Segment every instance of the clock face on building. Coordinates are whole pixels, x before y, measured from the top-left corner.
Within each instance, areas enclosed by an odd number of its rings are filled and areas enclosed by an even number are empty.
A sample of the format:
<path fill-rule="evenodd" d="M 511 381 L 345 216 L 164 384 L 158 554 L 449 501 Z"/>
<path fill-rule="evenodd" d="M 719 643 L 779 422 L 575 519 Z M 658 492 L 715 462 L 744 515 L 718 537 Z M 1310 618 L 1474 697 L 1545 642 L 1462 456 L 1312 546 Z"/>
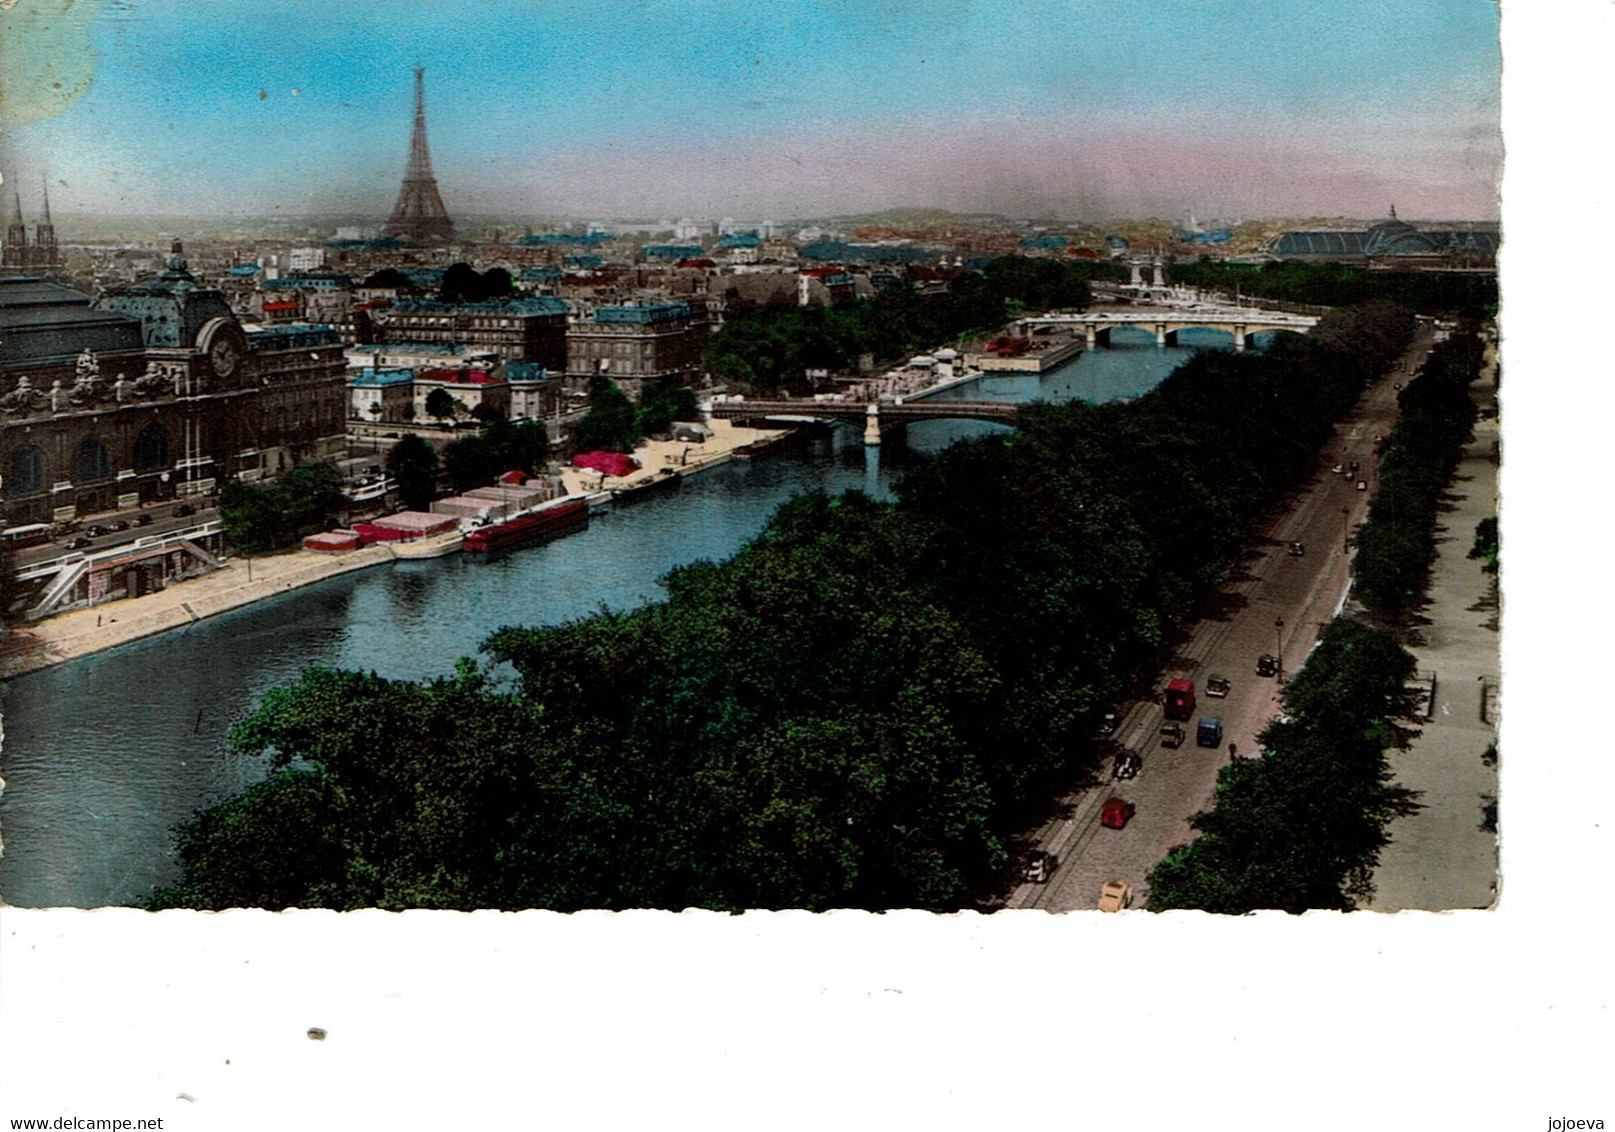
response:
<path fill-rule="evenodd" d="M 222 378 L 234 372 L 240 360 L 240 351 L 230 336 L 222 334 L 216 337 L 207 354 L 210 365 L 216 375 Z"/>
<path fill-rule="evenodd" d="M 214 376 L 221 379 L 227 378 L 237 371 L 246 355 L 246 344 L 244 336 L 231 318 L 219 317 L 211 320 L 203 327 L 197 336 L 196 347 L 204 356 Z"/>

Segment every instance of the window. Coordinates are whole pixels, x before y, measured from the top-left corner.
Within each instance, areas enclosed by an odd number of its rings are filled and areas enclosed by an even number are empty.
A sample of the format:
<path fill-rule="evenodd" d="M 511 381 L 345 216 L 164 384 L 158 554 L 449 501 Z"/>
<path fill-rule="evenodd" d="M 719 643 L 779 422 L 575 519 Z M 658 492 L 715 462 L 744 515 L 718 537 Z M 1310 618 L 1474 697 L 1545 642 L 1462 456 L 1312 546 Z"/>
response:
<path fill-rule="evenodd" d="M 44 484 L 44 464 L 37 446 L 29 445 L 17 451 L 12 458 L 10 472 L 6 482 L 12 493 L 20 495 L 27 494 L 40 490 Z"/>
<path fill-rule="evenodd" d="M 136 470 L 147 471 L 167 466 L 170 462 L 169 451 L 169 439 L 167 430 L 161 423 L 153 423 L 142 430 L 136 437 L 133 453 L 133 463 Z"/>
<path fill-rule="evenodd" d="M 110 456 L 103 442 L 97 436 L 85 438 L 75 453 L 72 478 L 75 483 L 82 483 L 95 480 L 110 478 L 113 472 Z"/>

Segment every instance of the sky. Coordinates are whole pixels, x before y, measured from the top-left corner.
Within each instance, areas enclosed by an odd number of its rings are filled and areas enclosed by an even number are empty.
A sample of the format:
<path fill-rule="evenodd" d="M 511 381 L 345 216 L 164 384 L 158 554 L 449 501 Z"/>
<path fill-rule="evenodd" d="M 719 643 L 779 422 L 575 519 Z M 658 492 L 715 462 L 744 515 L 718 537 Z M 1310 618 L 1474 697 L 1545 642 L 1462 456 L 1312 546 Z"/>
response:
<path fill-rule="evenodd" d="M 415 63 L 425 66 L 429 143 L 441 191 L 452 214 L 793 219 L 909 206 L 1094 220 L 1124 217 L 1382 216 L 1393 203 L 1403 217 L 1495 219 L 1500 168 L 1498 6 L 1491 0 L 793 0 L 464 1 L 451 6 L 414 0 L 103 0 L 14 0 L 0 9 L 0 169 L 31 216 L 47 176 L 53 214 L 285 215 L 389 212 L 407 161 Z"/>

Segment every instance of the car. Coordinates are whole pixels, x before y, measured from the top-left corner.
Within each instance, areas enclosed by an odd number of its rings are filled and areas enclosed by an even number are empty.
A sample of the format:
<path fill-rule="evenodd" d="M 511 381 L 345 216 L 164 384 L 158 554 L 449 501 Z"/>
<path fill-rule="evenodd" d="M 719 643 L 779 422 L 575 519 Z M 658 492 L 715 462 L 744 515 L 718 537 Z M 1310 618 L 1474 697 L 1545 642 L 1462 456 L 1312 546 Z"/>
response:
<path fill-rule="evenodd" d="M 192 504 L 184 503 L 175 508 L 173 514 L 177 517 L 187 517 L 196 514 L 196 509 Z"/>
<path fill-rule="evenodd" d="M 1116 879 L 1105 882 L 1102 886 L 1098 903 L 1098 909 L 1103 912 L 1117 912 L 1130 906 L 1132 899 L 1132 889 L 1124 880 Z"/>
<path fill-rule="evenodd" d="M 143 512 L 138 515 L 134 521 L 136 526 L 149 526 L 153 521 L 152 515 Z"/>
<path fill-rule="evenodd" d="M 1095 731 L 1096 738 L 1107 738 L 1115 734 L 1119 721 L 1117 714 L 1110 711 L 1103 716 Z"/>
<path fill-rule="evenodd" d="M 1180 724 L 1168 724 L 1160 727 L 1160 746 L 1175 749 L 1181 747 L 1185 739 L 1185 730 Z"/>
<path fill-rule="evenodd" d="M 64 544 L 67 550 L 75 550 L 90 547 L 93 543 L 93 538 L 81 535 L 70 540 Z"/>
<path fill-rule="evenodd" d="M 1138 753 L 1124 751 L 1117 754 L 1114 759 L 1112 775 L 1113 779 L 1130 779 L 1136 777 L 1142 765 L 1142 758 Z"/>
<path fill-rule="evenodd" d="M 1124 828 L 1136 811 L 1136 805 L 1113 795 L 1104 802 L 1101 811 L 1101 824 L 1107 828 L 1118 829 Z"/>
<path fill-rule="evenodd" d="M 103 526 L 96 524 L 85 528 L 84 534 L 91 537 L 98 537 L 109 533 L 109 529 Z"/>
<path fill-rule="evenodd" d="M 1028 856 L 1023 878 L 1028 882 L 1043 884 L 1047 882 L 1058 864 L 1057 855 L 1041 850 L 1035 850 Z"/>
<path fill-rule="evenodd" d="M 1363 480 L 1358 480 L 1356 484 L 1356 490 L 1360 492 L 1366 492 L 1368 484 Z"/>
<path fill-rule="evenodd" d="M 1256 667 L 1257 676 L 1270 677 L 1277 675 L 1279 666 L 1278 658 L 1271 654 L 1262 654 L 1258 659 Z"/>
<path fill-rule="evenodd" d="M 1205 690 L 1208 697 L 1223 698 L 1229 694 L 1231 683 L 1227 677 L 1213 672 L 1207 678 L 1205 685 Z"/>
<path fill-rule="evenodd" d="M 117 520 L 108 525 L 108 529 L 112 532 L 121 532 L 130 529 L 131 525 L 130 521 L 126 520 Z"/>
<path fill-rule="evenodd" d="M 1290 557 L 1303 557 L 1305 552 L 1303 542 L 1298 540 L 1289 542 L 1287 552 Z"/>
<path fill-rule="evenodd" d="M 1338 463 L 1332 466 L 1331 471 L 1332 474 L 1339 475 L 1343 474 L 1344 469 L 1342 465 Z"/>

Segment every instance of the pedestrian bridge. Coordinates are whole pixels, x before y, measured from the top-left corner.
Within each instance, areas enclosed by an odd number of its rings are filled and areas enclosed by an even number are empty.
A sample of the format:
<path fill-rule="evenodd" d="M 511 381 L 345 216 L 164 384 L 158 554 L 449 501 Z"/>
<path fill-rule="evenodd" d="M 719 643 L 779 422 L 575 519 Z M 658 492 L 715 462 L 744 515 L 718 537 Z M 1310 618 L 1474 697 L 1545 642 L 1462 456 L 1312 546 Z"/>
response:
<path fill-rule="evenodd" d="M 1045 327 L 1083 333 L 1088 349 L 1109 345 L 1112 330 L 1118 327 L 1131 327 L 1155 334 L 1157 346 L 1177 346 L 1179 331 L 1187 329 L 1213 329 L 1228 333 L 1233 337 L 1235 349 L 1242 351 L 1256 334 L 1280 331 L 1307 332 L 1317 324 L 1318 316 L 1254 308 L 1206 304 L 1192 304 L 1185 306 L 1143 306 L 1128 308 L 1098 308 L 1079 313 L 1054 313 L 1025 317 L 1017 321 L 1017 329 L 1024 335 Z"/>
<path fill-rule="evenodd" d="M 915 401 L 895 400 L 872 402 L 845 400 L 755 400 L 737 399 L 714 402 L 709 409 L 711 417 L 732 420 L 766 419 L 783 420 L 840 420 L 865 422 L 865 444 L 879 444 L 882 422 L 895 423 L 940 419 L 973 419 L 1013 425 L 1022 406 L 1009 403 L 985 401 L 954 401 L 928 398 Z"/>

